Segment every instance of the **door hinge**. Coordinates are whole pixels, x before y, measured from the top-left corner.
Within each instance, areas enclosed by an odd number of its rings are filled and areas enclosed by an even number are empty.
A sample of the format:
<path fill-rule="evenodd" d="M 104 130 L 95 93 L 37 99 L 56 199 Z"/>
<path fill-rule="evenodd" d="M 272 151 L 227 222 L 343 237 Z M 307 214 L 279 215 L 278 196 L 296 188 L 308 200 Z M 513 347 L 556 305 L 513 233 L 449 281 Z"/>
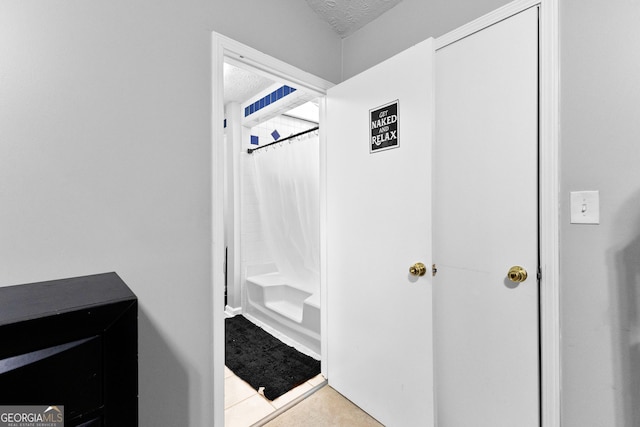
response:
<path fill-rule="evenodd" d="M 432 264 L 432 276 L 435 277 L 437 273 L 438 270 L 436 264 Z"/>
<path fill-rule="evenodd" d="M 542 276 L 542 271 L 541 266 L 538 266 L 537 273 L 537 279 L 538 281 L 541 280 Z"/>

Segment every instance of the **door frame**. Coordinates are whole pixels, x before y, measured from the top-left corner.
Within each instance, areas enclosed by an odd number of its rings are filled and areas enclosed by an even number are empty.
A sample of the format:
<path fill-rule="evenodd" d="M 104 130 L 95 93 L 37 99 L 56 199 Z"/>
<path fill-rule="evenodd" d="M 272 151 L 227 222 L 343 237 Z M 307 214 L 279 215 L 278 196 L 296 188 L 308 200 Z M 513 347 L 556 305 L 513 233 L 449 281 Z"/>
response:
<path fill-rule="evenodd" d="M 435 39 L 435 51 L 531 7 L 540 7 L 540 30 L 539 35 L 540 57 L 539 70 L 540 84 L 539 130 L 540 222 L 540 300 L 541 424 L 545 427 L 560 427 L 560 326 L 559 303 L 559 46 L 558 0 L 516 0 L 457 29 Z M 211 149 L 212 215 L 212 309 L 211 320 L 213 328 L 212 354 L 214 426 L 224 427 L 224 287 L 219 285 L 224 283 L 224 216 L 223 205 L 224 183 L 223 123 L 224 117 L 223 94 L 224 90 L 223 67 L 226 58 L 231 58 L 256 71 L 271 74 L 320 96 L 320 123 L 326 123 L 324 96 L 332 83 L 297 68 L 220 34 L 212 31 L 212 90 L 211 121 L 212 143 Z M 321 318 L 322 374 L 329 378 L 330 361 L 326 357 L 327 339 L 326 234 L 326 137 L 320 129 L 320 246 Z"/>
<path fill-rule="evenodd" d="M 211 171 L 212 259 L 211 282 L 212 294 L 212 310 L 211 319 L 213 327 L 212 351 L 213 391 L 213 426 L 224 427 L 224 362 L 225 358 L 224 299 L 224 263 L 224 211 L 223 207 L 224 189 L 224 104 L 224 82 L 223 63 L 228 59 L 259 74 L 278 78 L 291 85 L 317 95 L 320 99 L 320 122 L 324 121 L 324 98 L 327 90 L 334 84 L 213 31 L 211 56 L 212 82 L 211 127 L 212 142 L 211 151 Z M 326 225 L 323 207 L 325 203 L 325 162 L 323 133 L 320 129 L 320 236 L 320 249 L 321 307 L 326 303 L 326 270 L 324 230 Z M 321 319 L 321 354 L 326 354 L 326 330 L 324 319 Z M 326 377 L 327 365 L 324 356 L 322 362 L 322 372 Z"/>
<path fill-rule="evenodd" d="M 559 0 L 516 0 L 440 37 L 435 40 L 435 51 L 532 7 L 539 7 L 539 171 L 540 281 L 539 311 L 540 315 L 540 381 L 541 425 L 545 427 L 560 427 L 561 371 L 560 344 L 559 280 L 559 81 Z"/>

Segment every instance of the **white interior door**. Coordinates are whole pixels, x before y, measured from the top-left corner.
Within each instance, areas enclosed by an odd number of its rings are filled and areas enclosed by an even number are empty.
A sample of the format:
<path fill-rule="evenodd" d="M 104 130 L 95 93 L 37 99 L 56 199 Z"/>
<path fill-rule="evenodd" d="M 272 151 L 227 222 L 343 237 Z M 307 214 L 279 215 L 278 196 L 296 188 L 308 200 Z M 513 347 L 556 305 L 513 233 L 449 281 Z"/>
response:
<path fill-rule="evenodd" d="M 441 49 L 436 52 L 436 137 L 434 145 L 434 260 L 439 270 L 434 280 L 434 337 L 437 414 L 437 425 L 441 427 L 514 427 L 539 426 L 539 404 L 538 263 L 538 8 L 531 8 Z M 521 284 L 506 278 L 510 267 L 518 265 L 527 270 L 528 278 Z"/>
<path fill-rule="evenodd" d="M 328 319 L 327 370 L 329 384 L 387 426 L 433 426 L 432 312 L 431 263 L 431 165 L 433 98 L 433 42 L 428 40 L 330 89 L 327 96 L 327 122 L 325 126 L 327 146 L 327 301 Z M 429 266 L 427 275 L 412 276 L 408 270 L 417 261 Z"/>

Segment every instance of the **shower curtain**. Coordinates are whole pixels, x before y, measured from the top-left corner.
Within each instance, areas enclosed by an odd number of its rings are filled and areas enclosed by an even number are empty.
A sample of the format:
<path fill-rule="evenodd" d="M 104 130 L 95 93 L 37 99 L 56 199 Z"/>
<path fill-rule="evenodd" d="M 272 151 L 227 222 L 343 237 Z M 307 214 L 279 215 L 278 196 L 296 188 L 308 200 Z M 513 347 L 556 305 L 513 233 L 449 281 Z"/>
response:
<path fill-rule="evenodd" d="M 251 153 L 261 224 L 267 246 L 280 273 L 286 277 L 287 283 L 313 293 L 319 291 L 319 137 L 313 133 L 309 135 L 288 141 Z"/>

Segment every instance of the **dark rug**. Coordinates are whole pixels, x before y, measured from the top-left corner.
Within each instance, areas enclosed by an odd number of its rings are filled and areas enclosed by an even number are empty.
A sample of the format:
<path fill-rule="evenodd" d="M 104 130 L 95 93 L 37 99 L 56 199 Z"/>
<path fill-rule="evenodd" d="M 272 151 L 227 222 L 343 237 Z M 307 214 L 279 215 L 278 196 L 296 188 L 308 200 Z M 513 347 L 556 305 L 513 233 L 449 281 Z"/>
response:
<path fill-rule="evenodd" d="M 299 385 L 314 377 L 320 373 L 320 362 L 283 343 L 242 316 L 238 315 L 225 320 L 226 345 L 225 358 L 225 365 L 255 389 L 264 388 L 264 395 L 268 400 L 273 400 Z"/>

